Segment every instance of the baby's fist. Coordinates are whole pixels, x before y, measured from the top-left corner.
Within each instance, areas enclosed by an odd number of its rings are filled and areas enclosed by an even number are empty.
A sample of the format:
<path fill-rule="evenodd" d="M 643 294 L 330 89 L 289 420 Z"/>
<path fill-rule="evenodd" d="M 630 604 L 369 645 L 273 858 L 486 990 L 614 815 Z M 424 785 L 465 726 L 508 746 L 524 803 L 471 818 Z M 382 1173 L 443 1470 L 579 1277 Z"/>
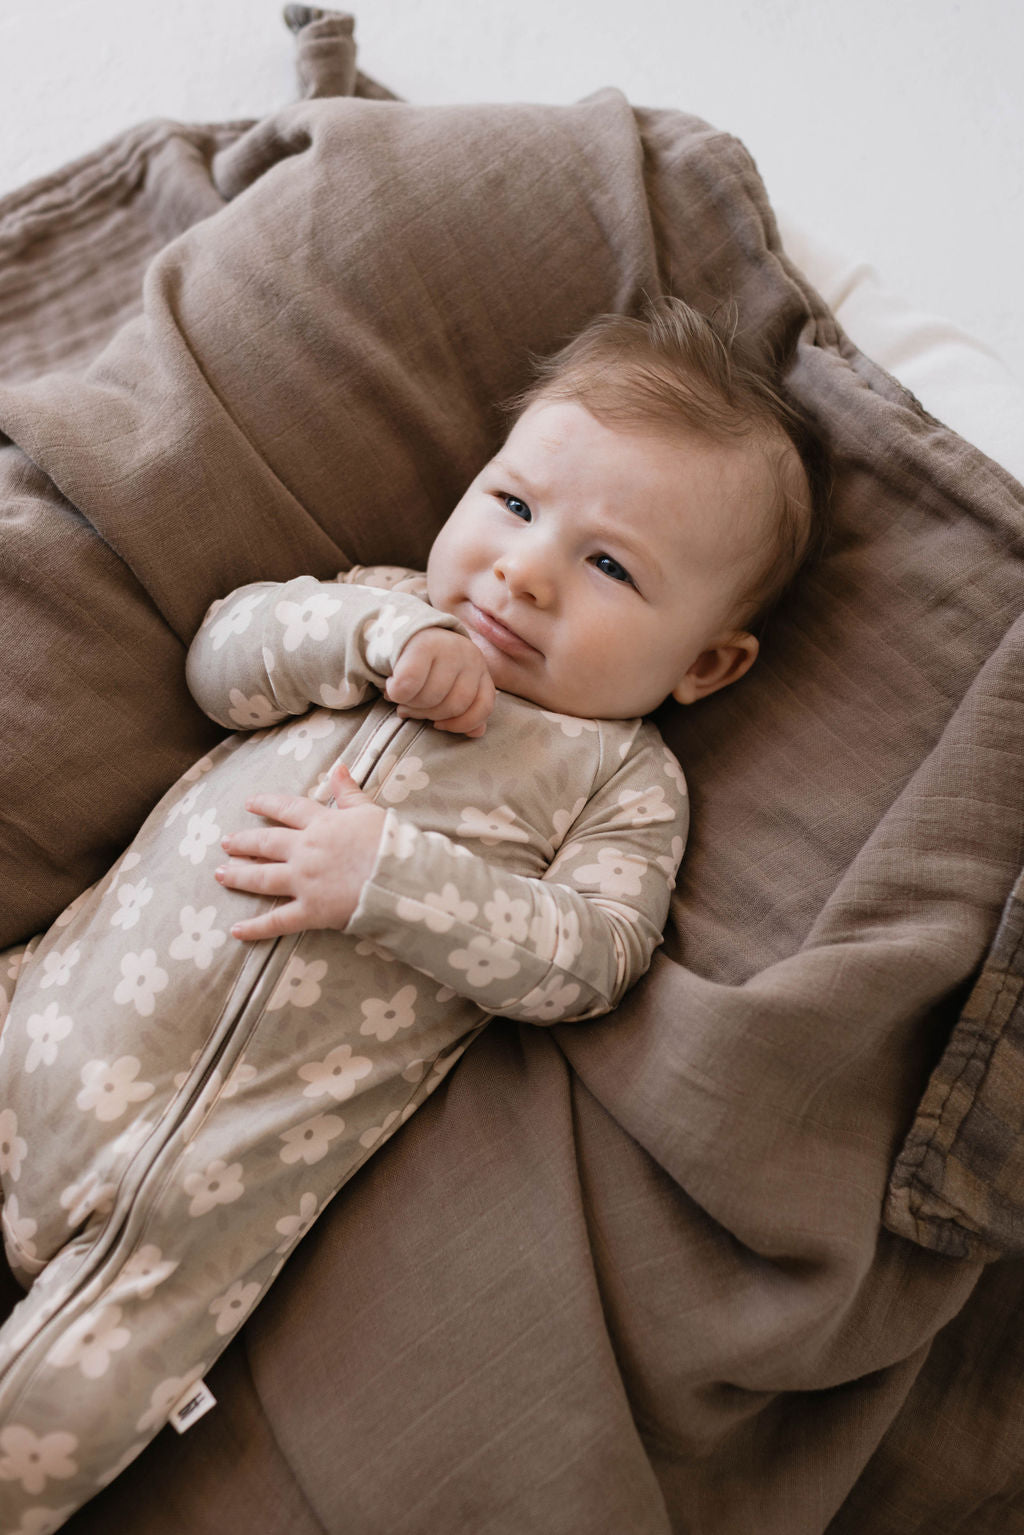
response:
<path fill-rule="evenodd" d="M 495 703 L 495 689 L 482 654 L 469 638 L 450 630 L 431 628 L 415 633 L 406 643 L 385 686 L 385 695 L 398 706 L 401 718 L 432 720 L 437 728 L 474 737 L 482 736 Z"/>

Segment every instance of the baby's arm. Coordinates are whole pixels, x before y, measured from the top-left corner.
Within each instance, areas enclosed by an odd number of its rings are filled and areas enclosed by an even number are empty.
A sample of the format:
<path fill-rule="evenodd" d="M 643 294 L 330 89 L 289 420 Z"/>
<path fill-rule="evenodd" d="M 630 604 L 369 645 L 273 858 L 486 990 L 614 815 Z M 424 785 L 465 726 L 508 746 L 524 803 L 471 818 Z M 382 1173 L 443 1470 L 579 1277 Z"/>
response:
<path fill-rule="evenodd" d="M 649 736 L 647 745 L 630 758 L 579 812 L 553 862 L 541 879 L 509 873 L 486 858 L 487 846 L 516 833 L 514 820 L 495 811 L 489 819 L 469 805 L 464 812 L 467 834 L 482 843 L 481 855 L 441 834 L 422 830 L 389 809 L 378 855 L 345 931 L 377 941 L 404 961 L 487 1010 L 540 1024 L 595 1016 L 610 1010 L 647 968 L 661 935 L 687 829 L 688 807 L 680 766 L 659 740 Z"/>
<path fill-rule="evenodd" d="M 256 583 L 211 606 L 190 648 L 186 665 L 187 684 L 206 714 L 231 729 L 258 729 L 315 707 L 350 708 L 362 702 L 373 687 L 385 693 L 411 717 L 433 719 L 444 729 L 479 735 L 493 706 L 494 692 L 483 658 L 458 621 L 410 593 L 301 577 L 286 583 Z"/>
<path fill-rule="evenodd" d="M 231 861 L 216 872 L 222 884 L 249 892 L 290 898 L 286 903 L 234 927 L 234 935 L 249 941 L 307 928 L 330 927 L 375 939 L 412 966 L 490 1011 L 541 1023 L 589 1017 L 608 1011 L 647 968 L 660 937 L 686 833 L 688 808 L 682 774 L 674 757 L 658 740 L 633 756 L 581 810 L 543 879 L 511 873 L 440 833 L 424 831 L 361 793 L 341 766 L 331 776 L 336 808 L 281 796 L 256 797 L 248 807 L 275 823 L 225 838 Z M 510 818 L 466 808 L 467 833 L 493 845 L 516 830 Z"/>

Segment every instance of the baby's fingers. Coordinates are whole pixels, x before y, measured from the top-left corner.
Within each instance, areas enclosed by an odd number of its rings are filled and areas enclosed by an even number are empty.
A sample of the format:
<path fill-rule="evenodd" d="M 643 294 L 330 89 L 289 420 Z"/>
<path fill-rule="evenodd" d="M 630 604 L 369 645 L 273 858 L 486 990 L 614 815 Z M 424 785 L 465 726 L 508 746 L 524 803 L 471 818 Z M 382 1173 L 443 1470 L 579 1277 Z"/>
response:
<path fill-rule="evenodd" d="M 219 883 L 227 888 L 274 897 L 293 894 L 293 879 L 288 864 L 272 862 L 263 863 L 247 859 L 239 859 L 220 865 L 215 871 L 215 877 Z"/>
<path fill-rule="evenodd" d="M 269 826 L 248 828 L 226 835 L 221 842 L 222 849 L 232 857 L 242 859 L 255 859 L 282 862 L 288 858 L 294 841 L 294 832 L 280 827 Z"/>
<path fill-rule="evenodd" d="M 232 937 L 249 942 L 273 938 L 302 930 L 305 925 L 300 902 L 290 902 L 276 907 L 258 916 L 237 922 L 231 928 Z"/>
<path fill-rule="evenodd" d="M 385 684 L 384 692 L 388 699 L 395 703 L 411 704 L 418 701 L 432 669 L 433 656 L 427 651 L 410 646 L 403 653 Z M 418 653 L 421 660 L 415 659 Z"/>
<path fill-rule="evenodd" d="M 489 676 L 485 676 L 481 681 L 471 702 L 461 713 L 443 716 L 435 720 L 436 728 L 453 733 L 463 734 L 470 737 L 478 737 L 484 734 L 487 721 L 493 711 L 495 700 L 495 688 Z"/>
<path fill-rule="evenodd" d="M 303 829 L 322 812 L 324 807 L 307 797 L 276 794 L 257 794 L 248 797 L 244 807 L 252 813 L 294 829 Z"/>

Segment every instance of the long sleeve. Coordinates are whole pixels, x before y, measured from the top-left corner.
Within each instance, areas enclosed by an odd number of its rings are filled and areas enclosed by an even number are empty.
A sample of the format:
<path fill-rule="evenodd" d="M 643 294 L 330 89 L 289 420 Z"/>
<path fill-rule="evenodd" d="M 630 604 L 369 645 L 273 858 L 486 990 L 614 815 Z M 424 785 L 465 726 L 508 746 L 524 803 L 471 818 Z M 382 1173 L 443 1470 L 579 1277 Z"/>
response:
<path fill-rule="evenodd" d="M 372 689 L 381 689 L 409 638 L 425 628 L 439 627 L 466 633 L 458 620 L 435 609 L 408 588 L 414 584 L 413 574 L 384 566 L 380 573 L 394 582 L 390 588 L 347 581 L 323 582 L 304 576 L 285 583 L 253 583 L 210 607 L 189 651 L 186 664 L 187 683 L 200 708 L 229 729 L 255 730 L 304 713 L 311 707 L 349 709 L 364 701 Z"/>
<path fill-rule="evenodd" d="M 540 879 L 511 872 L 488 860 L 486 848 L 515 835 L 515 822 L 486 818 L 467 805 L 458 835 L 483 846 L 480 854 L 443 834 L 424 830 L 389 810 L 375 867 L 345 931 L 377 941 L 407 963 L 489 1011 L 540 1024 L 592 1017 L 610 1010 L 646 970 L 660 938 L 687 830 L 688 804 L 680 766 L 651 729 L 643 744 L 580 810 L 548 870 Z"/>

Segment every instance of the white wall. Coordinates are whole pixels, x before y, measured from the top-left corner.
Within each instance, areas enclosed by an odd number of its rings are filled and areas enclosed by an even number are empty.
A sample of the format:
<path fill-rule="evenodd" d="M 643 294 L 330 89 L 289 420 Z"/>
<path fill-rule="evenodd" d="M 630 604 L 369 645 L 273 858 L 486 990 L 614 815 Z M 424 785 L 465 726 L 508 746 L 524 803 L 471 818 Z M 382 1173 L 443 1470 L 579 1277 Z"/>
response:
<path fill-rule="evenodd" d="M 571 101 L 608 83 L 620 86 L 636 103 L 684 108 L 738 134 L 752 151 L 777 207 L 842 251 L 877 264 L 891 287 L 968 328 L 998 352 L 1024 381 L 1024 310 L 1017 281 L 1024 253 L 1024 98 L 1019 77 L 1024 51 L 1024 4 L 1019 0 L 493 0 L 491 0 L 365 0 L 356 12 L 361 65 L 401 94 L 421 103 L 481 99 Z M 274 0 L 3 0 L 0 12 L 0 192 L 47 171 L 139 119 L 160 115 L 200 121 L 259 115 L 293 98 L 292 45 Z"/>

